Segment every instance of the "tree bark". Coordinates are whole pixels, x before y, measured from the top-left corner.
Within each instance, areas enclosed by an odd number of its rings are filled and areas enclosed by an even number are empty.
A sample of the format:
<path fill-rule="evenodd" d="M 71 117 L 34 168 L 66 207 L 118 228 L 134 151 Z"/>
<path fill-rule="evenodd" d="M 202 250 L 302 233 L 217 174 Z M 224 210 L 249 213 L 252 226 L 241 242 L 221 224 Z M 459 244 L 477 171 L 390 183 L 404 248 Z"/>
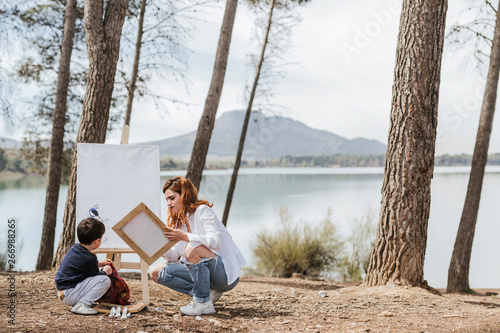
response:
<path fill-rule="evenodd" d="M 238 2 L 237 0 L 227 0 L 225 12 L 221 29 L 211 83 L 202 116 L 199 123 L 197 133 L 187 171 L 186 178 L 190 179 L 194 186 L 199 189 L 205 164 L 216 116 L 224 81 L 228 58 L 233 26 Z"/>
<path fill-rule="evenodd" d="M 424 286 L 423 270 L 427 238 L 427 231 L 430 206 L 430 187 L 433 174 L 441 63 L 447 6 L 447 0 L 403 0 L 396 56 L 390 126 L 385 168 L 380 216 L 376 240 L 372 249 L 369 266 L 364 284 L 369 286 L 391 284 L 401 284 L 413 286 Z"/>
<path fill-rule="evenodd" d="M 106 135 L 110 107 L 114 85 L 117 61 L 119 56 L 120 40 L 127 7 L 127 0 L 109 0 L 104 14 L 103 1 L 84 0 L 84 24 L 89 62 L 89 69 L 80 125 L 77 137 L 77 142 L 104 143 Z M 76 160 L 77 152 L 75 148 L 68 189 L 63 221 L 63 229 L 57 251 L 51 267 L 57 268 L 66 253 L 75 242 L 76 194 L 76 173 L 77 169 Z"/>
<path fill-rule="evenodd" d="M 466 292 L 470 291 L 469 282 L 469 268 L 475 229 L 479 207 L 484 174 L 488 156 L 488 152 L 497 96 L 500 64 L 500 11 L 497 11 L 495 29 L 490 59 L 489 69 L 487 79 L 474 150 L 469 181 L 461 218 L 448 273 L 448 277 L 447 292 Z"/>
<path fill-rule="evenodd" d="M 265 57 L 265 52 L 268 41 L 269 34 L 272 23 L 272 18 L 275 5 L 275 0 L 271 0 L 270 9 L 260 56 L 258 64 L 247 107 L 237 152 L 235 162 L 226 200 L 223 216 L 222 223 L 226 226 L 233 197 L 241 161 L 250 117 L 253 103 L 255 96 L 259 80 L 261 70 Z"/>
<path fill-rule="evenodd" d="M 141 3 L 138 30 L 136 44 L 134 61 L 132 74 L 130 82 L 128 88 L 128 93 L 124 125 L 130 125 L 131 114 L 134 96 L 138 74 L 139 63 L 140 59 L 140 53 L 142 45 L 143 26 L 147 0 L 142 0 Z"/>
<path fill-rule="evenodd" d="M 50 269 L 53 257 L 54 249 L 54 242 L 57 213 L 58 201 L 61 179 L 61 173 L 62 157 L 64 146 L 64 128 L 66 120 L 67 98 L 70 79 L 70 67 L 76 18 L 76 0 L 68 0 L 66 4 L 64 28 L 62 43 L 57 87 L 55 108 L 52 116 L 53 124 L 52 135 L 50 145 L 45 207 L 44 213 L 43 226 L 39 253 L 35 270 L 46 270 Z"/>

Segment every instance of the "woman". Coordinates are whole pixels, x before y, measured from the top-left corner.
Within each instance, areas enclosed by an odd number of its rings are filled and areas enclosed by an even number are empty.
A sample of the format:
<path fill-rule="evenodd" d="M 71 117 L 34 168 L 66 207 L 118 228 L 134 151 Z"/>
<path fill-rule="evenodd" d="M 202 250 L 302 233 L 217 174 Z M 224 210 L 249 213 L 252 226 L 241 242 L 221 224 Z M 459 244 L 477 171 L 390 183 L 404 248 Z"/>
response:
<path fill-rule="evenodd" d="M 165 236 L 170 240 L 179 241 L 163 257 L 169 262 L 152 266 L 150 272 L 151 278 L 156 282 L 172 289 L 192 296 L 193 300 L 189 305 L 179 308 L 182 313 L 188 315 L 199 315 L 216 313 L 213 305 L 223 293 L 232 289 L 238 284 L 240 270 L 246 263 L 241 253 L 225 227 L 216 215 L 208 201 L 198 199 L 196 187 L 185 177 L 175 177 L 168 180 L 163 187 L 163 192 L 167 201 L 168 209 L 168 224 L 165 228 Z"/>

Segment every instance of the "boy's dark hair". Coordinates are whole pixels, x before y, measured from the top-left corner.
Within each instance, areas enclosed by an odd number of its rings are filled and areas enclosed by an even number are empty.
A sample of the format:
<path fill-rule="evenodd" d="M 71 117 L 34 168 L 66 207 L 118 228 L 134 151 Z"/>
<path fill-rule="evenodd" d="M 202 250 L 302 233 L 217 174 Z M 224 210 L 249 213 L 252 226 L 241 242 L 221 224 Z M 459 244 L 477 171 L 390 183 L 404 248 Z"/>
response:
<path fill-rule="evenodd" d="M 84 245 L 88 245 L 97 239 L 101 238 L 105 232 L 105 226 L 102 222 L 95 218 L 90 217 L 85 219 L 80 222 L 77 228 L 77 234 L 79 242 Z"/>

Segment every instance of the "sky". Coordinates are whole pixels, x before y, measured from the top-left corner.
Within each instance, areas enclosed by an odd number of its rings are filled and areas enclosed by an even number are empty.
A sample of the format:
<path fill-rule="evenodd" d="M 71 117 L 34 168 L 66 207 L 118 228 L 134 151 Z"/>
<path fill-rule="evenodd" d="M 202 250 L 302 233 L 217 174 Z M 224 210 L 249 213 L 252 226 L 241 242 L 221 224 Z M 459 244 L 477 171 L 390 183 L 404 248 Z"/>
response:
<path fill-rule="evenodd" d="M 313 0 L 298 10 L 303 19 L 293 30 L 291 41 L 292 45 L 286 56 L 287 62 L 294 63 L 286 67 L 286 75 L 273 88 L 274 97 L 272 103 L 285 107 L 280 114 L 302 122 L 313 128 L 329 131 L 349 139 L 362 137 L 387 143 L 396 45 L 402 1 L 392 0 L 365 0 L 347 1 Z M 196 130 L 202 113 L 210 82 L 223 14 L 223 6 L 212 10 L 204 16 L 206 22 L 198 24 L 196 37 L 189 43 L 195 54 L 190 57 L 188 76 L 192 83 L 187 88 L 159 82 L 152 82 L 154 89 L 167 90 L 169 94 L 190 103 L 161 111 L 149 103 L 135 103 L 132 116 L 129 143 L 140 143 L 173 137 Z M 446 42 L 444 49 L 439 100 L 437 154 L 472 154 L 475 140 L 484 89 L 485 75 L 471 65 Z M 254 48 L 251 17 L 243 1 L 238 7 L 230 50 L 225 82 L 218 110 L 218 116 L 227 111 L 246 109 L 242 91 L 248 75 L 254 75 L 247 71 L 248 55 Z M 470 20 L 462 11 L 468 6 L 482 1 L 452 0 L 448 2 L 447 27 L 455 22 Z M 495 118 L 489 153 L 500 153 L 500 119 Z M 108 135 L 107 143 L 119 143 L 121 134 L 118 130 Z M 23 133 L 17 128 L 2 136 L 20 139 Z"/>

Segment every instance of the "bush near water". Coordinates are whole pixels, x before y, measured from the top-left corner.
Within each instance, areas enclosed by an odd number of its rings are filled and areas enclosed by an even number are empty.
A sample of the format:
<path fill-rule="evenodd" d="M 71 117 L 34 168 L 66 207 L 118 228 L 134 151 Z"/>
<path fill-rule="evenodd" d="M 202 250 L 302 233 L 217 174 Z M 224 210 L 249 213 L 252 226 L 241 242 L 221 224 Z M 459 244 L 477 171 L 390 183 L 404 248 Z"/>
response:
<path fill-rule="evenodd" d="M 359 220 L 355 220 L 350 234 L 346 237 L 341 234 L 338 227 L 333 221 L 330 209 L 322 221 L 315 223 L 304 221 L 294 221 L 286 207 L 280 207 L 280 223 L 278 229 L 263 229 L 258 232 L 251 246 L 254 257 L 254 266 L 247 271 L 251 274 L 279 277 L 290 277 L 295 273 L 311 277 L 317 277 L 321 275 L 341 277 L 345 281 L 360 281 L 366 272 L 367 264 L 376 229 L 372 217 L 368 215 Z"/>

